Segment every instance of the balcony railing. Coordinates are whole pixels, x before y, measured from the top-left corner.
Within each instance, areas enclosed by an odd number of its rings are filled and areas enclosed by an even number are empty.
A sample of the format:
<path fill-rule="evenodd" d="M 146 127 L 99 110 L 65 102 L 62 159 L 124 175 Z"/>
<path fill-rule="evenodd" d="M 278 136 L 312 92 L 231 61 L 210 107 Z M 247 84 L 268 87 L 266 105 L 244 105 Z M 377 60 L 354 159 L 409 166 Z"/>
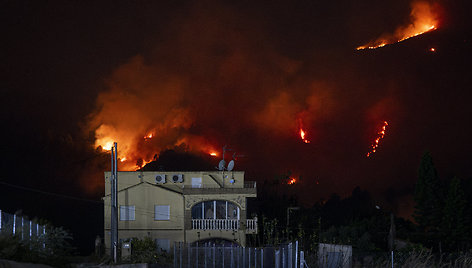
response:
<path fill-rule="evenodd" d="M 244 188 L 256 188 L 256 182 L 254 181 L 245 181 L 244 184 Z"/>
<path fill-rule="evenodd" d="M 193 229 L 206 230 L 235 230 L 239 229 L 239 220 L 235 219 L 192 219 L 192 227 Z"/>
<path fill-rule="evenodd" d="M 247 230 L 249 230 L 253 231 L 257 230 L 257 218 L 253 219 L 247 219 L 247 227 L 246 225 Z"/>
<path fill-rule="evenodd" d="M 240 229 L 239 220 L 235 219 L 192 219 L 192 229 L 203 230 L 236 230 Z M 248 219 L 245 227 L 249 230 L 257 230 L 257 219 Z"/>

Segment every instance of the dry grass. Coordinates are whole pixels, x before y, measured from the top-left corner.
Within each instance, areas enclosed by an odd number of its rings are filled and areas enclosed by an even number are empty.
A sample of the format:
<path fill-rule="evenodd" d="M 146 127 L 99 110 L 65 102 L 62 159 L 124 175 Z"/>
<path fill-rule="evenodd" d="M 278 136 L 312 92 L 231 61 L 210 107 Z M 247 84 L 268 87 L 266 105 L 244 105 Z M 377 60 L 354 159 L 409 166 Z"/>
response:
<path fill-rule="evenodd" d="M 438 259 L 429 251 L 427 250 L 423 250 L 419 251 L 414 251 L 402 253 L 405 255 L 397 254 L 394 259 L 395 263 L 394 267 L 411 268 L 428 268 L 432 267 L 443 268 L 467 268 L 472 267 L 472 251 L 440 256 L 442 257 Z M 391 263 L 390 259 L 384 259 L 378 261 L 374 267 L 391 267 Z"/>

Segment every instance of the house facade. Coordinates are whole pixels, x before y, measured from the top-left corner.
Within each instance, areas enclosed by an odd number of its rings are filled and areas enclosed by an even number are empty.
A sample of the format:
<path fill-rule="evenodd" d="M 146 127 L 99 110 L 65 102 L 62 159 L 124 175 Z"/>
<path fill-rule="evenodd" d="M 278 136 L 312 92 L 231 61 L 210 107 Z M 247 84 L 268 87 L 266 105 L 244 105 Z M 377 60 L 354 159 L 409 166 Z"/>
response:
<path fill-rule="evenodd" d="M 136 171 L 134 172 L 118 172 L 118 237 L 120 241 L 132 238 L 140 238 L 149 237 L 156 241 L 159 248 L 169 251 L 174 242 L 190 243 L 221 240 L 245 246 L 246 242 L 246 234 L 257 234 L 257 218 L 251 219 L 247 217 L 247 198 L 256 197 L 256 182 L 244 181 L 244 171 L 238 171 L 160 172 Z M 105 247 L 110 250 L 111 218 L 110 172 L 105 172 L 104 221 Z"/>

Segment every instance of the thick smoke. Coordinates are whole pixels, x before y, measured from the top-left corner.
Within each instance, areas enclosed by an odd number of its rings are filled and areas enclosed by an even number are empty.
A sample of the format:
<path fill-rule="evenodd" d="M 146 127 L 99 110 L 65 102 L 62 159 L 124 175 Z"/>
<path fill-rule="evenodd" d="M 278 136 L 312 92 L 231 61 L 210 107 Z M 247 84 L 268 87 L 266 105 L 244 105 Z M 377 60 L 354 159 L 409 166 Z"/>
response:
<path fill-rule="evenodd" d="M 357 185 L 383 174 L 377 170 L 388 169 L 385 165 L 372 165 L 364 159 L 380 123 L 395 118 L 399 104 L 394 96 L 398 83 L 389 77 L 394 74 L 383 73 L 374 66 L 363 69 L 348 44 L 345 49 L 336 49 L 324 43 L 302 53 L 303 57 L 290 55 L 276 40 L 285 38 L 271 33 L 257 16 L 243 16 L 233 7 L 202 3 L 191 6 L 187 11 L 167 22 L 166 28 L 152 50 L 132 57 L 112 72 L 106 79 L 108 89 L 99 95 L 95 112 L 90 115 L 88 129 L 95 133 L 96 145 L 106 149 L 116 140 L 119 144 L 120 170 L 136 170 L 158 156 L 160 152 L 178 147 L 194 154 L 215 154 L 214 165 L 221 159 L 222 146 L 226 145 L 233 150 L 225 155 L 228 161 L 233 153 L 245 155 L 236 160 L 236 169 L 247 171 L 248 179 L 261 181 L 288 172 L 300 176 L 300 183 L 306 185 L 294 189 L 312 201 L 331 192 L 349 193 Z M 307 144 L 300 137 L 301 127 L 306 134 Z M 377 73 L 383 79 L 372 79 L 372 73 Z M 388 145 L 389 133 L 382 143 Z M 304 48 L 299 39 L 296 44 Z"/>
<path fill-rule="evenodd" d="M 243 21 L 230 11 L 223 8 L 223 12 L 207 12 L 196 6 L 186 19 L 176 19 L 170 26 L 169 39 L 160 44 L 151 55 L 137 55 L 117 69 L 106 79 L 109 90 L 100 94 L 97 103 L 98 110 L 91 116 L 89 127 L 96 132 L 96 145 L 108 149 L 113 141 L 118 141 L 123 169 L 132 170 L 149 161 L 162 150 L 185 145 L 190 152 L 220 152 L 223 145 L 227 144 L 240 149 L 248 149 L 241 143 L 257 141 L 240 139 L 244 132 L 252 132 L 270 139 L 275 136 L 296 138 L 301 122 L 308 127 L 319 118 L 327 116 L 334 105 L 329 87 L 321 83 L 308 80 L 308 85 L 299 85 L 295 78 L 300 67 L 300 62 L 278 54 L 269 41 L 261 39 L 261 32 L 250 26 L 250 22 Z"/>

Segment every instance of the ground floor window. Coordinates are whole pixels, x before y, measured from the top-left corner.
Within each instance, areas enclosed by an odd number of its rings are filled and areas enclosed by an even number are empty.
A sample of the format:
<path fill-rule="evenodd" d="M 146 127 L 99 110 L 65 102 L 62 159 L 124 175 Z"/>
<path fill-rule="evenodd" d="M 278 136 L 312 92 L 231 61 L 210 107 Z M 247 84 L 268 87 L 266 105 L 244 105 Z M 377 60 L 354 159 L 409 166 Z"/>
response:
<path fill-rule="evenodd" d="M 169 253 L 170 251 L 170 240 L 168 239 L 156 239 L 156 246 L 158 251 L 165 252 Z"/>

